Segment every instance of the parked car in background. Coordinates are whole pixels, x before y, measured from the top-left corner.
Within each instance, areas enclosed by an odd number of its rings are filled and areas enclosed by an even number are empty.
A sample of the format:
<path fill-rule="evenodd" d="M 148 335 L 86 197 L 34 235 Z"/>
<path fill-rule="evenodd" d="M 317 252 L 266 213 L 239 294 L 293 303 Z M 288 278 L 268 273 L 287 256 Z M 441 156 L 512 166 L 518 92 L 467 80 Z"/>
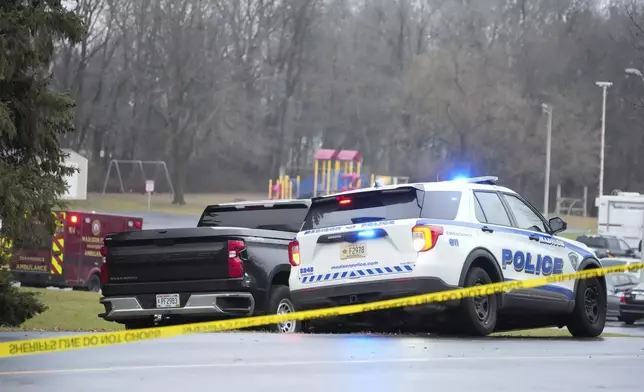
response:
<path fill-rule="evenodd" d="M 634 324 L 637 320 L 644 319 L 644 283 L 641 283 L 636 286 L 622 293 L 620 297 L 619 314 L 618 319 L 629 325 Z"/>
<path fill-rule="evenodd" d="M 576 240 L 586 245 L 594 250 L 598 258 L 611 257 L 635 257 L 636 248 L 632 248 L 624 239 L 618 237 L 606 235 L 584 235 L 576 237 Z"/>
<path fill-rule="evenodd" d="M 640 259 L 625 257 L 607 257 L 600 259 L 603 267 L 621 266 L 625 265 L 636 264 L 642 263 Z M 642 279 L 640 279 L 642 272 L 642 270 L 638 270 L 636 271 L 628 272 L 624 272 L 624 273 L 634 277 L 638 282 L 642 282 Z"/>
<path fill-rule="evenodd" d="M 633 288 L 639 284 L 639 280 L 636 277 L 629 273 L 614 273 L 606 275 L 607 299 L 607 317 L 614 318 L 619 318 L 620 314 L 620 299 L 623 293 Z"/>

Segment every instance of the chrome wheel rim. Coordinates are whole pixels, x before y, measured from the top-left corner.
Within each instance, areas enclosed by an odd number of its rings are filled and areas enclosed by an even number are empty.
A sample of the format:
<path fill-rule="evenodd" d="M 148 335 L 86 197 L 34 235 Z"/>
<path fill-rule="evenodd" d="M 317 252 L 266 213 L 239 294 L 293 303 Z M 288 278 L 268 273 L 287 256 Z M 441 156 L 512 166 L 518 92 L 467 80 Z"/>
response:
<path fill-rule="evenodd" d="M 294 308 L 292 303 L 287 299 L 282 299 L 278 305 L 276 314 L 280 315 L 294 312 Z M 295 333 L 296 321 L 294 320 L 290 320 L 277 324 L 278 328 L 281 333 Z"/>

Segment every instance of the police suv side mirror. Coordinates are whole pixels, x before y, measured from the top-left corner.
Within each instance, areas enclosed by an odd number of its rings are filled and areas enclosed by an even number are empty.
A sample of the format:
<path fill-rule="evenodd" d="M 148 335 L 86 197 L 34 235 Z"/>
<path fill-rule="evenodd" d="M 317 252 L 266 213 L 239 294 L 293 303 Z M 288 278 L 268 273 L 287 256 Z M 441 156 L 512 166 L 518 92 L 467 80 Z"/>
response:
<path fill-rule="evenodd" d="M 554 217 L 549 220 L 549 225 L 551 230 L 551 234 L 556 234 L 565 231 L 567 228 L 567 224 L 562 218 L 558 217 Z"/>

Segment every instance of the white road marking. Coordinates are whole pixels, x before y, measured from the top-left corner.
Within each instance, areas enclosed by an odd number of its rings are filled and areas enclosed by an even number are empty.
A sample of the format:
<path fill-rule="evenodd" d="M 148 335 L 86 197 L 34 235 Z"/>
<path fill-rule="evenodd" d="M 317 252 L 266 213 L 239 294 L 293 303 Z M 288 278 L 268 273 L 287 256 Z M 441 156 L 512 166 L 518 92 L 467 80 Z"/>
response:
<path fill-rule="evenodd" d="M 0 372 L 0 376 L 39 375 L 92 372 L 134 371 L 143 370 L 210 368 L 262 367 L 275 367 L 337 365 L 348 365 L 394 363 L 423 363 L 447 361 L 518 361 L 533 360 L 546 361 L 615 360 L 644 360 L 644 355 L 599 355 L 588 354 L 575 356 L 526 356 L 450 357 L 422 358 L 403 358 L 381 359 L 347 360 L 292 361 L 274 362 L 248 362 L 240 360 L 236 362 L 224 363 L 189 364 L 146 365 L 136 366 L 124 366 L 97 368 L 78 368 L 66 369 L 10 371 Z"/>

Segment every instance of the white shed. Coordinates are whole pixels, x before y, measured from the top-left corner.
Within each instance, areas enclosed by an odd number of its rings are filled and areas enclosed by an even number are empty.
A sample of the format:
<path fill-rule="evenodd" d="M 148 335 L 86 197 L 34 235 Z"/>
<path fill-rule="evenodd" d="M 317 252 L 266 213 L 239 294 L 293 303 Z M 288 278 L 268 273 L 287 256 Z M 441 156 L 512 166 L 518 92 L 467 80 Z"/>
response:
<path fill-rule="evenodd" d="M 64 200 L 87 200 L 88 168 L 88 159 L 76 152 L 70 149 L 62 149 L 65 153 L 69 154 L 64 164 L 66 166 L 78 169 L 78 171 L 67 177 L 66 181 L 68 185 L 67 192 L 60 197 Z"/>

